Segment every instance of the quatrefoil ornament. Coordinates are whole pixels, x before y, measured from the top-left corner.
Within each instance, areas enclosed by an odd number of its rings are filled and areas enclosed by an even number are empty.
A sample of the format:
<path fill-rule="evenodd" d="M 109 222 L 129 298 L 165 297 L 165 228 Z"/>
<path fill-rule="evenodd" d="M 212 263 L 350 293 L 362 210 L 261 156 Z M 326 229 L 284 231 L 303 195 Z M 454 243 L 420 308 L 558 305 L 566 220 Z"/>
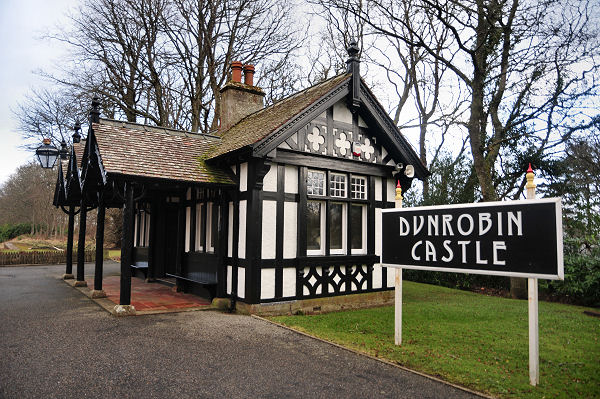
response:
<path fill-rule="evenodd" d="M 369 160 L 370 159 L 372 154 L 375 152 L 375 148 L 371 144 L 371 142 L 369 138 L 365 138 L 364 144 L 361 147 L 362 151 L 364 155 L 365 159 Z"/>
<path fill-rule="evenodd" d="M 320 145 L 324 144 L 325 140 L 323 136 L 321 136 L 318 127 L 314 126 L 312 132 L 307 135 L 307 139 L 311 144 L 313 152 L 314 151 L 318 151 L 320 146 Z"/>
<path fill-rule="evenodd" d="M 346 155 L 351 146 L 350 142 L 347 138 L 346 133 L 341 132 L 343 133 L 340 133 L 339 138 L 335 140 L 334 144 L 337 146 L 341 155 L 344 156 Z"/>

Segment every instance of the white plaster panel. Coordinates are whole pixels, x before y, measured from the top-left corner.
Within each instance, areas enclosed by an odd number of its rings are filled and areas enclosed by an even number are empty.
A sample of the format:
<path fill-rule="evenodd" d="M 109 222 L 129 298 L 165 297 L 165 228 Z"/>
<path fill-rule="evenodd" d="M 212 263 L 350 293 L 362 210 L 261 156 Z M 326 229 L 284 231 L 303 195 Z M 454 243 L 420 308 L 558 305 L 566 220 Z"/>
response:
<path fill-rule="evenodd" d="M 368 126 L 364 120 L 359 116 L 358 119 L 358 125 L 361 127 L 368 127 Z"/>
<path fill-rule="evenodd" d="M 239 267 L 238 268 L 238 279 L 237 296 L 241 298 L 245 298 L 245 268 Z"/>
<path fill-rule="evenodd" d="M 345 99 L 336 103 L 333 108 L 333 118 L 334 120 L 351 124 L 352 122 L 352 115 L 346 104 Z"/>
<path fill-rule="evenodd" d="M 234 207 L 233 202 L 229 202 L 228 209 L 229 207 L 228 214 L 228 257 L 232 257 L 233 255 L 233 237 Z"/>
<path fill-rule="evenodd" d="M 227 294 L 231 294 L 232 292 L 232 281 L 233 267 L 229 265 L 227 267 L 227 277 L 226 290 Z"/>
<path fill-rule="evenodd" d="M 392 179 L 388 179 L 387 182 L 387 201 L 389 202 L 394 201 L 395 197 L 396 182 Z"/>
<path fill-rule="evenodd" d="M 394 287 L 395 285 L 395 274 L 396 272 L 394 268 L 387 268 L 387 286 L 390 287 Z"/>
<path fill-rule="evenodd" d="M 297 251 L 297 203 L 293 202 L 284 202 L 284 218 L 283 257 L 286 258 L 295 258 Z"/>
<path fill-rule="evenodd" d="M 291 148 L 285 141 L 283 142 L 279 145 L 278 146 L 277 148 L 284 149 L 291 149 Z"/>
<path fill-rule="evenodd" d="M 185 252 L 189 252 L 190 250 L 190 241 L 191 221 L 191 209 L 190 207 L 186 207 L 186 211 L 185 232 L 185 245 L 184 243 L 185 248 Z"/>
<path fill-rule="evenodd" d="M 379 256 L 381 255 L 382 241 L 382 212 L 381 208 L 376 208 L 375 211 L 375 254 Z"/>
<path fill-rule="evenodd" d="M 382 199 L 382 181 L 381 177 L 374 177 L 375 187 L 375 201 L 381 201 Z"/>
<path fill-rule="evenodd" d="M 275 297 L 275 269 L 261 269 L 261 299 L 269 299 Z"/>
<path fill-rule="evenodd" d="M 372 275 L 372 285 L 373 289 L 377 289 L 382 287 L 382 268 L 380 264 L 374 264 Z"/>
<path fill-rule="evenodd" d="M 296 295 L 296 268 L 283 268 L 283 286 L 282 293 L 283 297 L 291 297 Z"/>
<path fill-rule="evenodd" d="M 277 190 L 277 164 L 273 163 L 270 168 L 268 172 L 265 176 L 263 180 L 263 191 L 274 192 L 278 191 Z"/>
<path fill-rule="evenodd" d="M 289 193 L 298 194 L 298 170 L 296 166 L 289 166 L 285 165 L 285 192 Z"/>
<path fill-rule="evenodd" d="M 248 163 L 246 162 L 241 164 L 240 165 L 240 172 L 239 176 L 240 182 L 240 192 L 247 191 L 248 170 Z"/>
<path fill-rule="evenodd" d="M 263 201 L 262 239 L 261 254 L 262 259 L 275 259 L 276 255 L 276 223 L 277 219 L 276 215 L 277 201 Z"/>
<path fill-rule="evenodd" d="M 235 165 L 230 165 L 230 169 L 231 168 L 234 175 L 236 174 L 236 165 L 234 164 Z"/>
<path fill-rule="evenodd" d="M 186 192 L 186 198 L 187 200 L 191 200 L 191 193 L 192 189 L 190 188 L 188 188 Z"/>
<path fill-rule="evenodd" d="M 239 202 L 239 222 L 238 227 L 239 225 L 238 248 L 238 257 L 241 259 L 245 259 L 246 239 L 246 222 L 247 202 L 248 201 L 244 200 Z"/>

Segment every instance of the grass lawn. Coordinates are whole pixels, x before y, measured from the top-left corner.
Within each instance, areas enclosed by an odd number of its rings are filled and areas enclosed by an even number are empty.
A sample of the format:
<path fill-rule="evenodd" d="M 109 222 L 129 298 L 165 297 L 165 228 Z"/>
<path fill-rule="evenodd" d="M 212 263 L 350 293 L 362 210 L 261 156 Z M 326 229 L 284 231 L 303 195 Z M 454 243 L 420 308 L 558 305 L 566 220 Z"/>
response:
<path fill-rule="evenodd" d="M 536 387 L 529 386 L 528 351 L 528 302 L 483 295 L 424 284 L 405 281 L 403 287 L 403 346 L 394 346 L 394 307 L 385 307 L 317 315 L 272 317 L 274 321 L 350 348 L 364 352 L 481 392 L 485 392 L 494 396 L 510 398 L 600 398 L 600 319 L 582 314 L 586 308 L 547 302 L 539 302 L 540 368 L 540 384 Z"/>

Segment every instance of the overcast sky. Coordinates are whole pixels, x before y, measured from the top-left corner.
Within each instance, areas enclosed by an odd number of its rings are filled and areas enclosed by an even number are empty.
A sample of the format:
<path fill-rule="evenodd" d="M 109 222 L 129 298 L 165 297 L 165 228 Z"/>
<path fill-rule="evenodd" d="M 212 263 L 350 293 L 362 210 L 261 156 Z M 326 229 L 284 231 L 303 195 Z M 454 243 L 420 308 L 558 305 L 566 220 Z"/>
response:
<path fill-rule="evenodd" d="M 18 147 L 24 144 L 16 130 L 16 124 L 11 109 L 15 109 L 17 104 L 32 87 L 41 87 L 45 82 L 33 73 L 40 68 L 48 69 L 60 59 L 61 49 L 57 44 L 39 39 L 41 33 L 64 21 L 64 16 L 68 9 L 78 2 L 74 0 L 0 0 L 0 162 L 0 186 L 15 171 L 17 167 L 33 159 L 34 154 Z"/>

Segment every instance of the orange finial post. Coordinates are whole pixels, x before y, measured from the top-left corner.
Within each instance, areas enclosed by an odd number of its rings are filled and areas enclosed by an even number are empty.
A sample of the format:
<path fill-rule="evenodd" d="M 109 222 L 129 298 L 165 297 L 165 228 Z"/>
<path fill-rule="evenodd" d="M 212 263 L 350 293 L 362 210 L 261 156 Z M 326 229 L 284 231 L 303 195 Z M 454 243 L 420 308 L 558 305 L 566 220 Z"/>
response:
<path fill-rule="evenodd" d="M 401 208 L 402 206 L 402 199 L 403 201 L 402 192 L 401 186 L 399 182 L 400 181 L 397 181 L 396 190 L 395 200 L 396 204 L 395 207 L 397 208 Z"/>
<path fill-rule="evenodd" d="M 532 168 L 531 163 L 529 163 L 529 166 L 526 174 L 526 178 L 527 182 L 526 185 L 527 195 L 527 199 L 535 199 L 536 194 L 535 193 L 536 185 L 534 182 L 534 172 Z"/>

